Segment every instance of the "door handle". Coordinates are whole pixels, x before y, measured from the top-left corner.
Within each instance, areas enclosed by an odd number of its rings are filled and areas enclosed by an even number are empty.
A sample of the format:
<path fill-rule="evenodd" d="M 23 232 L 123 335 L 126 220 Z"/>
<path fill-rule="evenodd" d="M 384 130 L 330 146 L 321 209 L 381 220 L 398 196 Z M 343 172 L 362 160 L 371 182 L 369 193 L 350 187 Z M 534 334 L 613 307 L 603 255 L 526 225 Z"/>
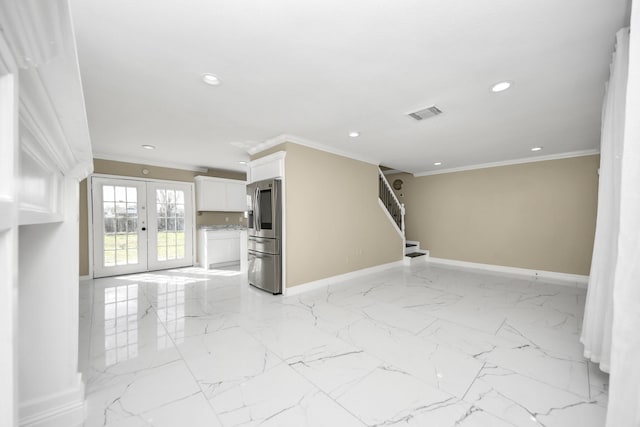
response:
<path fill-rule="evenodd" d="M 254 228 L 256 231 L 260 231 L 260 220 L 261 222 L 260 215 L 262 214 L 260 211 L 260 187 L 256 187 L 256 193 L 254 205 L 254 209 L 253 222 Z"/>
<path fill-rule="evenodd" d="M 142 231 L 146 231 L 146 227 L 142 227 L 141 229 Z"/>
<path fill-rule="evenodd" d="M 253 251 L 248 254 L 251 256 L 257 258 L 267 258 L 273 255 L 259 252 L 253 252 Z"/>

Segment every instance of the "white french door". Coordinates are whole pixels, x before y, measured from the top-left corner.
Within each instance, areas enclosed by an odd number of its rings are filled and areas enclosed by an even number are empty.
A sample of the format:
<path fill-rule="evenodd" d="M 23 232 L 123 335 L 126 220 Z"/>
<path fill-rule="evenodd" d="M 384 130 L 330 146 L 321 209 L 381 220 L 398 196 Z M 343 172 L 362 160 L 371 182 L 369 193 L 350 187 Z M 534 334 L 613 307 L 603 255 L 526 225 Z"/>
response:
<path fill-rule="evenodd" d="M 193 185 L 185 183 L 99 177 L 92 177 L 92 200 L 94 277 L 102 277 L 193 265 Z"/>
<path fill-rule="evenodd" d="M 193 214 L 192 185 L 181 183 L 171 183 L 147 182 L 148 215 L 149 227 L 154 232 L 148 233 L 148 270 L 154 270 L 193 265 Z"/>

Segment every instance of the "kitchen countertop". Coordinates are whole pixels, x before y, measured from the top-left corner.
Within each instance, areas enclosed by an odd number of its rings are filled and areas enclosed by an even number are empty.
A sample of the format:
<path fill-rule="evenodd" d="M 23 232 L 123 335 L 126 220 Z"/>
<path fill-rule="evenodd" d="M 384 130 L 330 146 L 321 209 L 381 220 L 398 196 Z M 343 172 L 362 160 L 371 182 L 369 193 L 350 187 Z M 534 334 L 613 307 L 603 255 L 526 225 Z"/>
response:
<path fill-rule="evenodd" d="M 236 224 L 237 225 L 204 225 L 198 226 L 198 230 L 217 231 L 224 231 L 235 230 L 246 231 L 248 227 L 240 225 Z"/>

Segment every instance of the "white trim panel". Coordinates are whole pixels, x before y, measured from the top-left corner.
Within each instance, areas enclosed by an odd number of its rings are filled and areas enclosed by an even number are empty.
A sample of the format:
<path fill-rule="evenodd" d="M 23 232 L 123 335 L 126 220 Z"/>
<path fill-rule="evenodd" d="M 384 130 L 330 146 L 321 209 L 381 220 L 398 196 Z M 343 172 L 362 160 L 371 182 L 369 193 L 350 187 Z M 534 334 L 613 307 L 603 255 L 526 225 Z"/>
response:
<path fill-rule="evenodd" d="M 539 270 L 535 270 L 522 268 L 503 266 L 439 258 L 428 257 L 427 262 L 431 263 L 463 268 L 500 273 L 543 280 L 554 284 L 574 287 L 587 290 L 588 276 Z"/>
<path fill-rule="evenodd" d="M 291 296 L 317 289 L 323 288 L 336 283 L 383 271 L 391 268 L 404 266 L 404 260 L 393 262 L 362 269 L 310 282 L 294 286 L 286 289 L 286 296 Z"/>
<path fill-rule="evenodd" d="M 521 164 L 563 159 L 583 156 L 596 155 L 601 152 L 597 149 L 591 149 L 587 150 L 584 150 L 562 153 L 543 156 L 539 156 L 528 158 L 524 158 L 502 161 L 486 163 L 438 170 L 422 172 L 413 174 L 414 177 L 418 177 L 457 172 L 488 168 Z"/>
<path fill-rule="evenodd" d="M 285 174 L 285 158 L 287 153 L 284 151 L 279 151 L 252 161 L 248 163 L 247 180 L 248 184 L 266 179 L 281 177 L 284 178 Z"/>

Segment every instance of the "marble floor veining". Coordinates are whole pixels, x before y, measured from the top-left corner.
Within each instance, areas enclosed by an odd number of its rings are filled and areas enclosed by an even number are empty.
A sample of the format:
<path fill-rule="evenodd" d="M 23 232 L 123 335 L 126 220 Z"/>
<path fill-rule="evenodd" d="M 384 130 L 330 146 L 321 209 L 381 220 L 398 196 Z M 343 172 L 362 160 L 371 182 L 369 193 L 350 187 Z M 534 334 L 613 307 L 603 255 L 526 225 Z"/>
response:
<path fill-rule="evenodd" d="M 606 414 L 608 377 L 583 358 L 579 336 L 586 292 L 576 287 L 555 285 L 541 281 L 433 266 L 427 263 L 406 267 L 399 267 L 292 296 L 273 296 L 250 287 L 239 271 L 190 268 L 85 281 L 80 283 L 80 368 L 86 383 L 87 427 L 198 426 L 505 426 L 603 426 Z"/>

